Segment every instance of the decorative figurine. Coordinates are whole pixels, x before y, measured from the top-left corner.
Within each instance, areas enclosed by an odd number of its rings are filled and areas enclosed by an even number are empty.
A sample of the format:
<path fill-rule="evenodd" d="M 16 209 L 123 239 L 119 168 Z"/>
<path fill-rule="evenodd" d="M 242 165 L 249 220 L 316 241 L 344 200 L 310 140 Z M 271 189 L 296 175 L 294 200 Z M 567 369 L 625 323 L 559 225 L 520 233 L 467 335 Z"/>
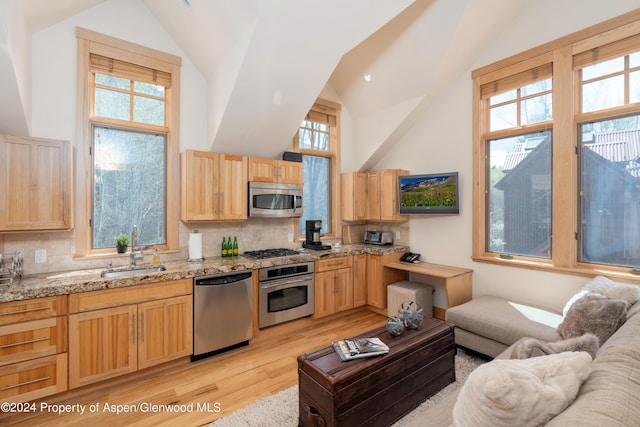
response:
<path fill-rule="evenodd" d="M 405 328 L 403 322 L 399 318 L 394 316 L 395 317 L 389 317 L 386 322 L 386 328 L 389 333 L 393 336 L 397 336 L 401 335 Z"/>
<path fill-rule="evenodd" d="M 398 311 L 398 318 L 402 321 L 405 328 L 410 329 L 418 329 L 421 325 L 424 318 L 423 313 L 423 309 L 415 302 L 411 301 L 402 303 Z"/>

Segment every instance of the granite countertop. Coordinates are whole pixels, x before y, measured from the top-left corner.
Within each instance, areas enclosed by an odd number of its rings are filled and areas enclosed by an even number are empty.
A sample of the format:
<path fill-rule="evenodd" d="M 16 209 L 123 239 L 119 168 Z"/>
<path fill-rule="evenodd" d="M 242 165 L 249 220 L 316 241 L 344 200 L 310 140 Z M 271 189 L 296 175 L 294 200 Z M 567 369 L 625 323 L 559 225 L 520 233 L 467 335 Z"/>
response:
<path fill-rule="evenodd" d="M 132 276 L 125 276 L 114 278 L 102 278 L 100 275 L 104 268 L 98 269 L 56 272 L 34 275 L 26 275 L 10 286 L 0 290 L 0 302 L 5 302 L 84 292 L 190 278 L 240 271 L 252 270 L 267 267 L 303 262 L 308 262 L 322 259 L 361 254 L 369 254 L 382 255 L 409 251 L 409 246 L 380 246 L 360 244 L 350 244 L 324 251 L 301 251 L 299 255 L 258 260 L 242 256 L 230 258 L 213 257 L 200 262 L 178 261 L 171 261 L 161 264 L 166 267 L 166 271 Z"/>

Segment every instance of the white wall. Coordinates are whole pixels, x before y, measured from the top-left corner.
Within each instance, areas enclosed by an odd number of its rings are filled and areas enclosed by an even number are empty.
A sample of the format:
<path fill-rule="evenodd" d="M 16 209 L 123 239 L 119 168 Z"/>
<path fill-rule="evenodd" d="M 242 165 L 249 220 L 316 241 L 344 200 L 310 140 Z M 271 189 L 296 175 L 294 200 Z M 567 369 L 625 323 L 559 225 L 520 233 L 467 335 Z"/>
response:
<path fill-rule="evenodd" d="M 467 70 L 401 139 L 375 169 L 400 167 L 408 169 L 413 173 L 425 173 L 458 171 L 460 175 L 461 207 L 460 215 L 448 216 L 414 216 L 410 220 L 412 251 L 421 253 L 426 261 L 470 268 L 474 270 L 473 295 L 495 294 L 550 308 L 561 310 L 568 298 L 589 279 L 584 277 L 491 265 L 472 261 L 472 101 L 471 70 Z M 637 1 L 604 2 L 596 0 L 542 0 L 530 3 L 505 32 L 481 53 L 472 68 L 480 67 L 637 8 Z M 434 305 L 446 308 L 446 300 L 441 289 L 437 289 Z"/>

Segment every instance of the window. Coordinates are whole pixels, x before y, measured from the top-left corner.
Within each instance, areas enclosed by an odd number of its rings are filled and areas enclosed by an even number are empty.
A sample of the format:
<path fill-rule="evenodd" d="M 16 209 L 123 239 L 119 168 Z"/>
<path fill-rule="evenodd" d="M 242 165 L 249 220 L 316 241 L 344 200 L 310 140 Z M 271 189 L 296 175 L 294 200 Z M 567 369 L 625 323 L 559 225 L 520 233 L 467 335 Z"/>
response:
<path fill-rule="evenodd" d="M 632 280 L 640 263 L 640 10 L 622 16 L 472 72 L 474 83 L 474 231 L 473 260 L 505 265 L 591 274 L 606 274 Z"/>
<path fill-rule="evenodd" d="M 322 234 L 333 236 L 337 235 L 337 185 L 339 173 L 337 166 L 337 154 L 339 150 L 339 105 L 325 100 L 318 100 L 299 127 L 294 143 L 295 148 L 303 154 L 303 175 L 304 179 L 303 198 L 303 215 L 299 221 L 298 235 L 305 236 L 305 220 L 322 220 Z"/>
<path fill-rule="evenodd" d="M 87 94 L 79 108 L 86 127 L 80 138 L 85 144 L 78 144 L 78 158 L 87 158 L 86 169 L 89 182 L 78 183 L 78 192 L 81 199 L 86 201 L 87 215 L 78 224 L 76 235 L 76 249 L 79 256 L 110 254 L 115 252 L 114 235 L 130 233 L 135 225 L 138 230 L 138 244 L 155 246 L 164 249 L 178 249 L 178 233 L 177 210 L 179 190 L 178 180 L 173 171 L 178 156 L 178 101 L 171 95 L 178 92 L 180 58 L 78 28 L 78 34 L 80 68 L 84 77 L 79 79 L 79 90 Z"/>

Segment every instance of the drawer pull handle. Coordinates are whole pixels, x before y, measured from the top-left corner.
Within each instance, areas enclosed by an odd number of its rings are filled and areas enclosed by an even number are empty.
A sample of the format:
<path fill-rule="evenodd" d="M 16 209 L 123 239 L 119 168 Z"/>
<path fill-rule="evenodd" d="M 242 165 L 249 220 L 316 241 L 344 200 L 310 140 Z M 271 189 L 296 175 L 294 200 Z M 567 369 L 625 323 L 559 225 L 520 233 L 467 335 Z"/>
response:
<path fill-rule="evenodd" d="M 0 313 L 0 315 L 4 316 L 7 315 L 11 315 L 27 313 L 32 312 L 46 310 L 50 308 L 49 306 L 42 306 L 44 307 L 40 307 L 27 309 Z"/>
<path fill-rule="evenodd" d="M 44 338 L 39 338 L 25 341 L 8 344 L 2 345 L 1 344 L 0 349 L 3 349 L 17 346 L 22 345 L 40 342 L 42 341 L 46 341 L 50 340 L 50 337 L 42 337 Z"/>
<path fill-rule="evenodd" d="M 46 377 L 24 382 L 18 384 L 5 386 L 6 387 L 1 388 L 0 391 L 4 391 L 23 386 L 28 385 L 39 382 L 49 380 L 50 378 L 51 377 L 47 376 Z"/>

